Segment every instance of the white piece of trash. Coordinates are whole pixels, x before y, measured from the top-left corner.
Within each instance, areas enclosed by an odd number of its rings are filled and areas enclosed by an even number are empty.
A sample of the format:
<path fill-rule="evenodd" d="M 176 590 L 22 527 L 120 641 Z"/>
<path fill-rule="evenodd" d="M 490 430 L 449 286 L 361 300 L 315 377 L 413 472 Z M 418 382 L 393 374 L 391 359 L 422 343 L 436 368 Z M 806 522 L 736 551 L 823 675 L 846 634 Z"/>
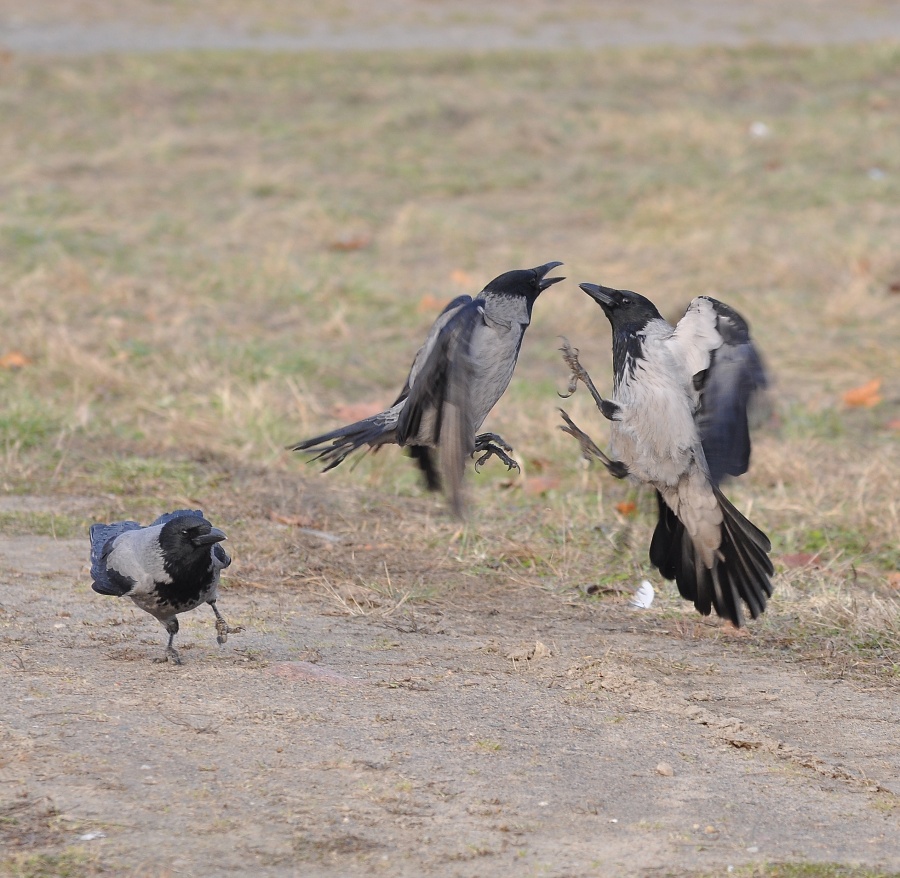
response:
<path fill-rule="evenodd" d="M 648 580 L 643 580 L 629 602 L 630 606 L 639 609 L 648 609 L 652 604 L 655 594 L 653 587 Z"/>

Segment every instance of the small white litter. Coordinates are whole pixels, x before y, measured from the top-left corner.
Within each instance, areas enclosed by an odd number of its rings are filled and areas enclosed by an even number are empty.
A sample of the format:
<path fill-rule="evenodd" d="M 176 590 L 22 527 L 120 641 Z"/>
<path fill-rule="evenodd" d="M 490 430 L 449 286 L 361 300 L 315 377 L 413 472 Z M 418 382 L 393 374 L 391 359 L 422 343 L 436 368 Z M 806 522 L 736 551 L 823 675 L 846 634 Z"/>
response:
<path fill-rule="evenodd" d="M 629 602 L 630 606 L 639 609 L 648 609 L 652 604 L 654 599 L 655 593 L 651 583 L 647 580 L 643 580 L 638 588 Z"/>
<path fill-rule="evenodd" d="M 105 838 L 106 834 L 102 832 L 98 831 L 92 831 L 79 836 L 79 841 L 89 841 L 94 840 L 100 838 Z"/>

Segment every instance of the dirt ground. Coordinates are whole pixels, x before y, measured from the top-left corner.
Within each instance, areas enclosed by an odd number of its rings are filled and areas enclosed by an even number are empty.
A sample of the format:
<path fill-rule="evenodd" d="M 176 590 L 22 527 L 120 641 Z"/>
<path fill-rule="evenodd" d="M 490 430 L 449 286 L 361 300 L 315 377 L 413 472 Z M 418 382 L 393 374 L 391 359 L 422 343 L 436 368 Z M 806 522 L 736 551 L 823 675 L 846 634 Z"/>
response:
<path fill-rule="evenodd" d="M 201 609 L 182 617 L 182 666 L 156 663 L 166 640 L 161 626 L 126 601 L 100 597 L 89 589 L 87 539 L 0 538 L 0 631 L 5 699 L 0 750 L 0 828 L 8 852 L 45 851 L 59 870 L 18 874 L 216 875 L 647 875 L 723 874 L 754 864 L 801 862 L 864 864 L 883 871 L 900 870 L 897 691 L 755 648 L 754 641 L 687 613 L 675 620 L 629 608 L 626 596 L 599 601 L 532 587 L 484 591 L 477 582 L 432 601 L 355 604 L 316 589 L 226 587 L 219 603 L 229 623 L 247 628 L 217 647 L 210 613 Z M 295 538 L 308 568 L 337 569 L 372 548 L 345 531 L 340 542 L 297 530 Z M 90 508 L 101 500 L 34 497 L 19 500 L 28 509 Z"/>

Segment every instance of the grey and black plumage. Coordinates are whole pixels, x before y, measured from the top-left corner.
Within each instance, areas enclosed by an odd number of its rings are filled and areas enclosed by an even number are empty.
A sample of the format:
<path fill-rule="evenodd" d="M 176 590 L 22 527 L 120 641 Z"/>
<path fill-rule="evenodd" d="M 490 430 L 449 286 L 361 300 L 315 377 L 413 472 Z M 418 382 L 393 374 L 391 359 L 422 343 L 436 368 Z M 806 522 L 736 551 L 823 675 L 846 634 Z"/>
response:
<path fill-rule="evenodd" d="M 221 644 L 226 642 L 227 634 L 243 630 L 229 627 L 216 606 L 220 572 L 231 564 L 231 559 L 220 544 L 226 537 L 224 532 L 212 526 L 200 510 L 178 510 L 161 516 L 146 528 L 134 521 L 123 521 L 110 524 L 95 524 L 90 527 L 92 587 L 97 593 L 130 598 L 139 607 L 158 619 L 170 634 L 164 660 L 171 659 L 180 665 L 181 660 L 173 645 L 174 636 L 179 630 L 178 614 L 189 611 L 207 602 L 216 616 L 217 641 Z"/>
<path fill-rule="evenodd" d="M 677 326 L 672 327 L 649 300 L 633 292 L 581 283 L 581 289 L 599 304 L 613 328 L 613 398 L 603 399 L 578 360 L 577 353 L 566 342 L 562 353 L 573 372 L 570 393 L 580 379 L 587 385 L 603 415 L 611 421 L 611 457 L 607 457 L 563 412 L 566 431 L 580 440 L 584 455 L 598 457 L 612 473 L 656 488 L 660 516 L 650 545 L 650 560 L 704 616 L 714 611 L 739 627 L 744 621 L 743 604 L 754 619 L 762 613 L 772 592 L 769 538 L 729 502 L 719 489 L 723 478 L 746 473 L 750 458 L 748 408 L 754 396 L 766 386 L 765 371 L 745 320 L 730 306 L 706 296 L 695 297 Z"/>
<path fill-rule="evenodd" d="M 475 469 L 495 454 L 510 468 L 519 466 L 509 455 L 512 450 L 501 437 L 491 433 L 478 434 L 478 430 L 510 382 L 536 298 L 547 288 L 565 278 L 546 276 L 562 262 L 550 262 L 532 269 L 510 271 L 492 280 L 476 297 L 459 296 L 448 304 L 432 326 L 424 343 L 417 353 L 404 386 L 390 409 L 292 446 L 292 450 L 313 451 L 325 464 L 324 472 L 338 465 L 352 452 L 365 446 L 374 449 L 392 443 L 408 449 L 423 473 L 429 490 L 445 489 L 454 512 L 460 516 L 464 512 L 463 479 L 466 457 L 480 453 Z"/>

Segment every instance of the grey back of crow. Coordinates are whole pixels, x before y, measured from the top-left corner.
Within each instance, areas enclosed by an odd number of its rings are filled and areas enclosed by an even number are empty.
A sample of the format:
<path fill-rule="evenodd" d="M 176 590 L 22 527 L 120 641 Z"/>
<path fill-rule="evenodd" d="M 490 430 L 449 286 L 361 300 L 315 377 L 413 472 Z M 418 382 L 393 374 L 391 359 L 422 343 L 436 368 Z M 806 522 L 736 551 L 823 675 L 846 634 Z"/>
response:
<path fill-rule="evenodd" d="M 611 422 L 611 467 L 657 489 L 659 519 L 651 542 L 650 559 L 665 577 L 676 581 L 679 591 L 705 615 L 714 610 L 738 626 L 743 623 L 743 604 L 755 619 L 764 609 L 772 590 L 769 539 L 725 498 L 719 487 L 724 476 L 744 474 L 749 466 L 750 442 L 747 410 L 753 396 L 766 385 L 765 373 L 745 320 L 732 308 L 707 296 L 695 298 L 675 328 L 665 321 L 651 301 L 635 293 L 582 283 L 581 288 L 599 303 L 612 325 L 614 382 L 612 398 L 600 402 L 601 411 Z"/>
<path fill-rule="evenodd" d="M 445 488 L 454 513 L 464 513 L 463 478 L 466 458 L 477 452 L 485 452 L 479 463 L 495 454 L 509 466 L 518 466 L 506 453 L 512 449 L 495 434 L 476 435 L 487 416 L 507 388 L 515 368 L 524 333 L 530 323 L 534 303 L 542 291 L 564 278 L 547 278 L 548 272 L 563 263 L 551 262 L 533 269 L 510 271 L 492 280 L 477 297 L 461 296 L 450 302 L 438 317 L 415 356 L 404 387 L 392 405 L 383 412 L 291 446 L 293 450 L 311 451 L 325 463 L 325 471 L 337 466 L 352 452 L 364 446 L 375 449 L 386 443 L 408 448 L 423 472 L 429 489 Z"/>

